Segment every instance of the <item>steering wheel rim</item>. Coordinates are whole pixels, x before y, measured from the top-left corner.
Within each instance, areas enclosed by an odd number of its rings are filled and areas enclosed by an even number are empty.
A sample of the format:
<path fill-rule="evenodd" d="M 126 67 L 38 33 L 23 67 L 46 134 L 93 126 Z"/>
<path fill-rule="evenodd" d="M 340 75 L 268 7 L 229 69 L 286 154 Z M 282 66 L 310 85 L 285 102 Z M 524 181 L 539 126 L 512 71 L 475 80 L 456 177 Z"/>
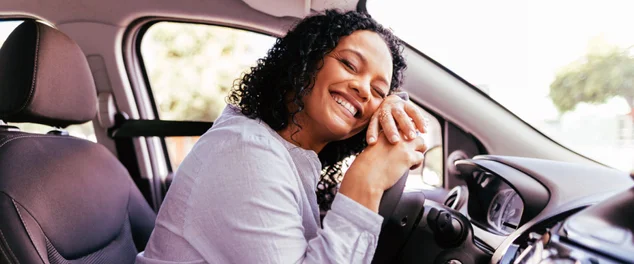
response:
<path fill-rule="evenodd" d="M 375 264 L 390 263 L 394 263 L 399 253 L 405 246 L 411 233 L 415 230 L 416 224 L 422 212 L 425 200 L 425 195 L 421 192 L 404 192 L 408 176 L 409 171 L 408 169 L 392 187 L 385 191 L 379 205 L 379 213 L 383 218 L 381 230 L 372 263 Z"/>
<path fill-rule="evenodd" d="M 408 177 L 409 169 L 401 177 L 393 186 L 385 191 L 381 199 L 379 206 L 378 212 L 383 218 L 382 227 L 384 227 L 394 212 L 403 194 L 406 183 Z"/>

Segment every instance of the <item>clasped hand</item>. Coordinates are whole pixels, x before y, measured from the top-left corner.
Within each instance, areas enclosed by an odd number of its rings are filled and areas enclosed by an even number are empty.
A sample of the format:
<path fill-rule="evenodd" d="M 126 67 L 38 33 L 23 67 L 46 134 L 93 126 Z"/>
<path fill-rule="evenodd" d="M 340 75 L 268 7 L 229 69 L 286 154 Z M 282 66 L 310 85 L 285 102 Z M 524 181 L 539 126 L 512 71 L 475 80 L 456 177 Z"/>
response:
<path fill-rule="evenodd" d="M 372 118 L 368 128 L 367 139 L 369 146 L 360 154 L 356 158 L 348 170 L 341 184 L 339 192 L 358 202 L 371 210 L 377 212 L 380 200 L 384 191 L 394 185 L 405 171 L 419 166 L 422 162 L 427 148 L 424 141 L 420 134 L 426 132 L 426 122 L 420 111 L 415 105 L 396 96 L 389 96 L 382 104 Z M 380 125 L 383 130 L 378 130 Z"/>

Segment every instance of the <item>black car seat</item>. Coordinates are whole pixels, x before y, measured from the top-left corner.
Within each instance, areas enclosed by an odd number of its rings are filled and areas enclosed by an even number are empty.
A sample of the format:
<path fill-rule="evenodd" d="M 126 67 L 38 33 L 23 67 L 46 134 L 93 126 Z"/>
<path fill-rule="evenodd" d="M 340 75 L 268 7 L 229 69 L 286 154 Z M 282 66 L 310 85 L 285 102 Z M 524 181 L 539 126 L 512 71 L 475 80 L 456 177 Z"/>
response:
<path fill-rule="evenodd" d="M 0 263 L 133 263 L 138 252 L 143 250 L 154 226 L 155 214 L 133 182 L 127 171 L 112 153 L 102 145 L 57 132 L 46 134 L 25 133 L 0 122 Z M 77 44 L 60 31 L 35 21 L 25 21 L 12 32 L 0 50 L 0 119 L 9 122 L 31 122 L 62 128 L 72 124 L 80 124 L 91 120 L 96 114 L 97 99 L 95 85 L 85 56 Z"/>

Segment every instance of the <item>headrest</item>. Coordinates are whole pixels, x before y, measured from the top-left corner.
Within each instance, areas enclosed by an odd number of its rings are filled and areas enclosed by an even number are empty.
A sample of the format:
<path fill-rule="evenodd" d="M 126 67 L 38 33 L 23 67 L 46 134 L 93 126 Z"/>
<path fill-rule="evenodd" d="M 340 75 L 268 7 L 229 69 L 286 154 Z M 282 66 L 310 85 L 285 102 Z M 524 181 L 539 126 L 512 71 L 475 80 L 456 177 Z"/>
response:
<path fill-rule="evenodd" d="M 0 49 L 0 119 L 6 122 L 27 122 L 36 123 L 59 127 L 65 127 L 72 124 L 80 124 L 89 121 L 96 115 L 97 99 L 94 81 L 85 56 L 77 44 L 62 32 L 36 21 L 28 20 L 17 27 L 9 36 Z"/>

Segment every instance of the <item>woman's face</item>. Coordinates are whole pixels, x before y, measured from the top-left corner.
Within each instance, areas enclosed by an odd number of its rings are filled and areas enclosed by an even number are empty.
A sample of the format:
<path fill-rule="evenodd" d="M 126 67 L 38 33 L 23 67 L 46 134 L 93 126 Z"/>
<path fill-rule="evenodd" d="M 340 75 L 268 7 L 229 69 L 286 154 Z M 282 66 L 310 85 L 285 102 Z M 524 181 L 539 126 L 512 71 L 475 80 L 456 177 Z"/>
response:
<path fill-rule="evenodd" d="M 353 136 L 366 128 L 373 113 L 377 110 L 384 98 L 389 93 L 393 67 L 391 53 L 385 41 L 376 32 L 361 30 L 341 38 L 334 50 L 325 56 L 323 67 L 318 71 L 313 89 L 304 99 L 305 109 L 301 123 L 312 135 L 330 142 L 346 139 Z"/>

